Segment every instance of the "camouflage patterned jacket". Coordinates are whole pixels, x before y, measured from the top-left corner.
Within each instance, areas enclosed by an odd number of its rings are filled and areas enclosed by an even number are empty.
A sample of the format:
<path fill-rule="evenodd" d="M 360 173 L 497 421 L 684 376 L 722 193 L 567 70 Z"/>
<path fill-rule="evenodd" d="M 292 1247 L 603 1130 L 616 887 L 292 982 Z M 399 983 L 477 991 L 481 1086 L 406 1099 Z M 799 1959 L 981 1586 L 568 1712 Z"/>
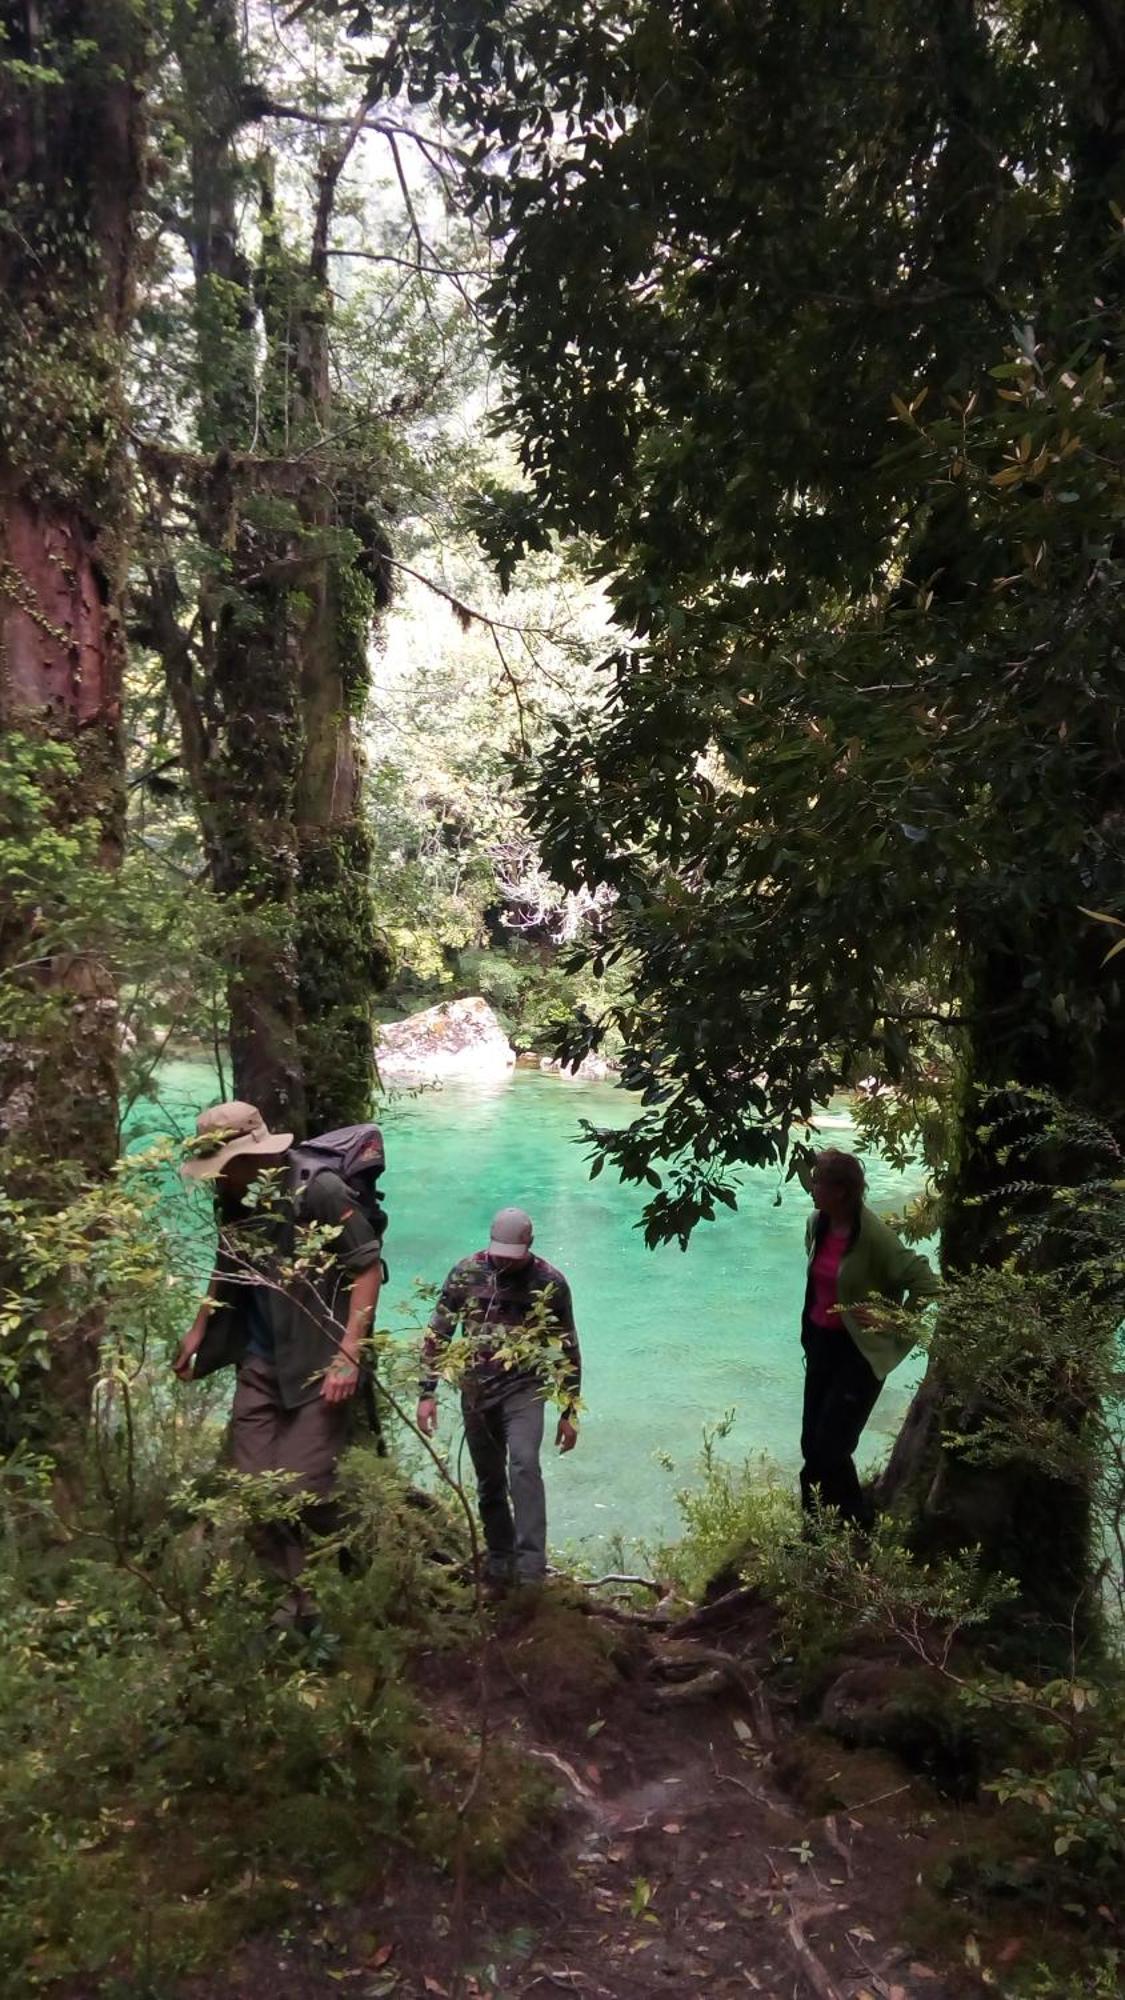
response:
<path fill-rule="evenodd" d="M 581 1391 L 581 1358 L 569 1285 L 561 1272 L 536 1254 L 517 1267 L 493 1259 L 482 1249 L 455 1265 L 441 1288 L 423 1348 L 421 1394 L 433 1395 L 441 1352 L 459 1328 L 471 1351 L 461 1384 L 464 1397 L 477 1409 L 497 1403 L 517 1388 L 538 1380 L 549 1385 L 550 1369 L 536 1366 L 533 1355 L 507 1358 L 501 1350 L 514 1342 L 561 1351 L 561 1385 L 570 1407 Z"/>

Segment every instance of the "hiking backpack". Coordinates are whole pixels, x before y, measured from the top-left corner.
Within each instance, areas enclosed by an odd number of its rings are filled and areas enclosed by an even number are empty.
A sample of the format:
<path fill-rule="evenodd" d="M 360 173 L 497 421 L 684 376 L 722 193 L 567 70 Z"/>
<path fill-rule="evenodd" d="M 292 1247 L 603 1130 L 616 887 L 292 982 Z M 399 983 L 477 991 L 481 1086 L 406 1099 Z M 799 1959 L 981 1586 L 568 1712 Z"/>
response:
<path fill-rule="evenodd" d="M 387 1219 L 378 1184 L 385 1167 L 385 1151 L 381 1129 L 371 1122 L 338 1129 L 319 1135 L 291 1148 L 289 1156 L 295 1195 L 299 1201 L 301 1194 L 320 1173 L 331 1170 L 342 1179 L 357 1205 L 381 1240 L 386 1233 Z"/>

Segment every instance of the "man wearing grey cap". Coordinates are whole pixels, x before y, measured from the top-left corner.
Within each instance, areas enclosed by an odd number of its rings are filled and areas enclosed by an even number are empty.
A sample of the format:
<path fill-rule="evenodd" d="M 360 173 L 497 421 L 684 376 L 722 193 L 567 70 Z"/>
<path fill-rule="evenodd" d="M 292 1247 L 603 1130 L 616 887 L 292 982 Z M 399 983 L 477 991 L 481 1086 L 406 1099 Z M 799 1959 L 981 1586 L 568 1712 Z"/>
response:
<path fill-rule="evenodd" d="M 571 1451 L 578 1440 L 574 1412 L 581 1386 L 581 1360 L 569 1285 L 562 1273 L 532 1251 L 533 1229 L 529 1216 L 520 1208 L 508 1206 L 494 1216 L 487 1248 L 464 1259 L 450 1272 L 440 1292 L 423 1349 L 423 1372 L 417 1416 L 420 1431 L 430 1437 L 437 1423 L 437 1370 L 440 1355 L 460 1325 L 469 1355 L 460 1380 L 466 1440 L 477 1477 L 478 1499 L 487 1552 L 487 1578 L 495 1588 L 540 1582 L 546 1571 L 546 1506 L 540 1460 L 546 1398 L 551 1388 L 550 1351 L 558 1351 L 557 1388 L 562 1406 L 554 1440 L 561 1454 Z"/>

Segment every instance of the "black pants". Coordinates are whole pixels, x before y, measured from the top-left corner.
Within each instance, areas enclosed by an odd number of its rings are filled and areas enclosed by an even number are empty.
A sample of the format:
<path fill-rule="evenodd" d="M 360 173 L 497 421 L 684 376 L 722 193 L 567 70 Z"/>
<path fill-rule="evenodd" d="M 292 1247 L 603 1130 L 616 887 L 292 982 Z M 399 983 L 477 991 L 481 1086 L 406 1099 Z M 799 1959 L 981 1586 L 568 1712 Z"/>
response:
<path fill-rule="evenodd" d="M 806 1364 L 801 1447 L 803 1462 L 800 1477 L 802 1505 L 808 1511 L 817 1503 L 837 1508 L 845 1521 L 864 1521 L 866 1512 L 852 1455 L 883 1385 L 844 1327 L 822 1328 L 806 1319 L 801 1332 Z"/>

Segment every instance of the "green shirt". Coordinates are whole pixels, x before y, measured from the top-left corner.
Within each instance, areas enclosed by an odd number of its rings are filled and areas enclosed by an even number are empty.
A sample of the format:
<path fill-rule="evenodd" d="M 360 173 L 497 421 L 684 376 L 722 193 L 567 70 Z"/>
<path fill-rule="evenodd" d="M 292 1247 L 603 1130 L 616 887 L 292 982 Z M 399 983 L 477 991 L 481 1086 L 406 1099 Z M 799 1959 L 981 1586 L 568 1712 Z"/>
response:
<path fill-rule="evenodd" d="M 865 1205 L 839 1268 L 837 1291 L 841 1323 L 881 1381 L 906 1357 L 916 1343 L 914 1338 L 857 1324 L 847 1308 L 881 1298 L 897 1306 L 904 1302 L 916 1308 L 939 1291 L 939 1281 L 926 1258 L 903 1244 L 892 1229 Z M 817 1249 L 817 1214 L 810 1216 L 806 1232 L 807 1257 L 811 1281 L 811 1265 Z"/>

